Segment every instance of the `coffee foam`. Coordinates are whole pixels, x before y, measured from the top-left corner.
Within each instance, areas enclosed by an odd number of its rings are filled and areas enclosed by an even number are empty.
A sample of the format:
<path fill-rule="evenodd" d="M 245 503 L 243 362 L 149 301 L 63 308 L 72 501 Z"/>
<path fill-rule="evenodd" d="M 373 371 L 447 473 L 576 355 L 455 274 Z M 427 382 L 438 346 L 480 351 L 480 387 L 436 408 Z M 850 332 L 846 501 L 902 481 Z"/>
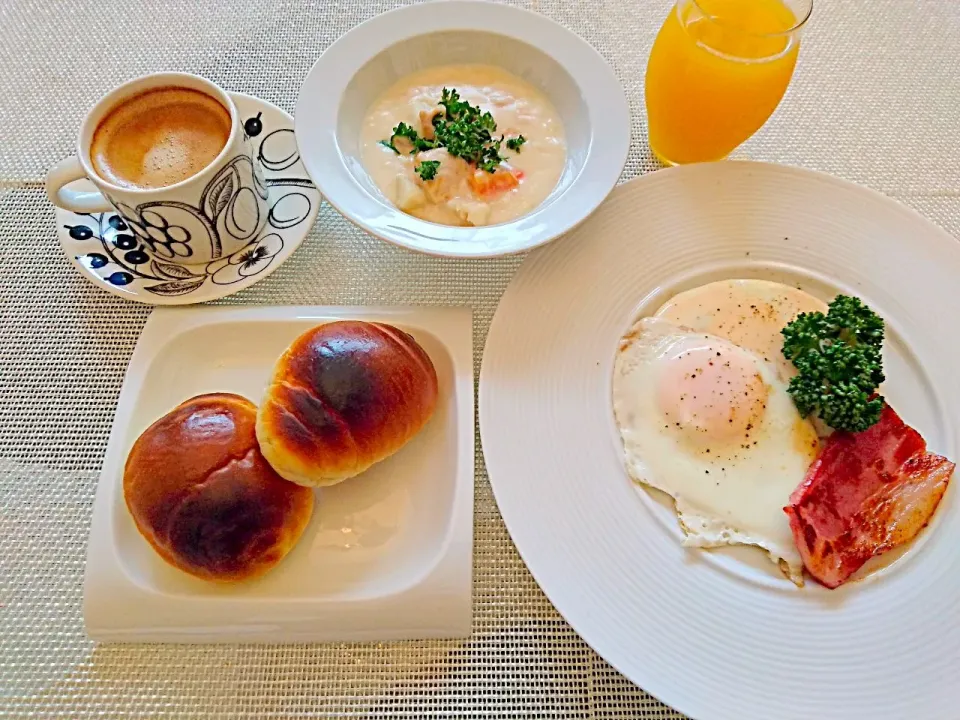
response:
<path fill-rule="evenodd" d="M 103 118 L 93 136 L 90 154 L 94 169 L 104 180 L 122 187 L 147 189 L 169 186 L 193 176 L 209 165 L 227 144 L 231 129 L 231 118 L 228 110 L 217 100 L 199 91 L 185 88 L 168 87 L 151 90 L 123 101 Z"/>

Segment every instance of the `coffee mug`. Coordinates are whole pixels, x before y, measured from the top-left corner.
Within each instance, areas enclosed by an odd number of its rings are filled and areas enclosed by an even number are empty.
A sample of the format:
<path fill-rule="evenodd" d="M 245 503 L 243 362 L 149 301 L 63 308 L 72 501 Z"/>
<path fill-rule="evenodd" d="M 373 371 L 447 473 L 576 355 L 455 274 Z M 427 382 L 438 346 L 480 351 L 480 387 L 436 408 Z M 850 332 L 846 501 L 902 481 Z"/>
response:
<path fill-rule="evenodd" d="M 187 73 L 166 72 L 148 75 L 125 83 L 104 96 L 87 115 L 81 126 L 76 153 L 51 169 L 46 180 L 47 195 L 54 205 L 75 213 L 117 212 L 155 257 L 165 261 L 186 264 L 204 263 L 231 255 L 256 240 L 267 219 L 267 190 L 250 141 L 244 130 L 235 104 L 226 92 L 206 79 Z M 180 181 L 157 187 L 139 187 L 123 186 L 105 179 L 95 168 L 91 153 L 95 132 L 113 111 L 149 91 L 168 89 L 195 90 L 218 101 L 230 115 L 230 131 L 222 150 L 206 167 Z M 82 190 L 66 186 L 84 177 L 94 184 L 97 191 Z M 144 122 L 151 122 L 149 114 L 144 114 Z"/>

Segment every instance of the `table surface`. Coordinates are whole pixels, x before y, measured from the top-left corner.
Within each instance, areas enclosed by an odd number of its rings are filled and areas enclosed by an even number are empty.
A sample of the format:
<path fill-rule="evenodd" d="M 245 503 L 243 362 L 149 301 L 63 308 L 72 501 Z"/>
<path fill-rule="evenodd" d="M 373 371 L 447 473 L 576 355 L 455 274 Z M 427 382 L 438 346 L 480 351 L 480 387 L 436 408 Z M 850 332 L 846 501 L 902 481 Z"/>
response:
<path fill-rule="evenodd" d="M 82 114 L 105 90 L 133 76 L 163 69 L 192 71 L 231 89 L 252 93 L 292 111 L 301 81 L 323 48 L 357 23 L 394 6 L 389 0 L 140 0 L 119 4 L 101 0 L 3 0 L 0 4 L 0 127 L 7 128 L 0 149 L 0 717 L 307 717 L 470 718 L 491 717 L 675 719 L 682 717 L 627 681 L 592 651 L 552 608 L 517 555 L 496 509 L 479 449 L 476 454 L 474 624 L 470 639 L 389 644 L 269 646 L 97 646 L 85 637 L 81 617 L 82 574 L 93 495 L 125 368 L 150 310 L 99 291 L 82 280 L 63 257 L 56 241 L 54 215 L 41 187 L 46 168 L 70 153 Z M 735 157 L 792 164 L 827 172 L 881 191 L 913 207 L 955 235 L 960 233 L 960 5 L 952 0 L 817 0 L 793 83 L 776 115 Z M 477 373 L 489 321 L 521 258 L 469 262 L 416 256 L 364 235 L 325 205 L 310 236 L 289 262 L 263 282 L 222 302 L 230 304 L 413 304 L 473 306 Z M 633 141 L 623 180 L 658 169 L 646 145 L 642 74 L 653 38 L 670 0 L 535 1 L 520 3 L 559 21 L 596 46 L 616 70 L 631 103 Z"/>

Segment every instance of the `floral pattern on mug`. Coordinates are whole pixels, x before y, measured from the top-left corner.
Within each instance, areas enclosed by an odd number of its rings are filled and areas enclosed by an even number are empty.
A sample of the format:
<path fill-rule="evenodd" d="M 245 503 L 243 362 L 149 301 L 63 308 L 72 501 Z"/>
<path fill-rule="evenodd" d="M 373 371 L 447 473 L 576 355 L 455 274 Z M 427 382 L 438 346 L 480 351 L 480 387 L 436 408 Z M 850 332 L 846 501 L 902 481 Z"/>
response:
<path fill-rule="evenodd" d="M 179 204 L 150 203 L 139 206 L 135 209 L 121 203 L 115 203 L 126 223 L 138 238 L 143 241 L 154 254 L 167 259 L 189 258 L 194 254 L 190 243 L 197 234 L 197 224 L 201 234 L 209 237 L 210 231 L 209 223 L 192 208 Z"/>
<path fill-rule="evenodd" d="M 241 281 L 244 278 L 258 274 L 268 267 L 273 259 L 283 249 L 283 241 L 280 235 L 276 233 L 269 233 L 225 261 L 218 261 L 210 265 L 207 272 L 212 272 L 211 281 L 219 285 L 226 285 Z"/>

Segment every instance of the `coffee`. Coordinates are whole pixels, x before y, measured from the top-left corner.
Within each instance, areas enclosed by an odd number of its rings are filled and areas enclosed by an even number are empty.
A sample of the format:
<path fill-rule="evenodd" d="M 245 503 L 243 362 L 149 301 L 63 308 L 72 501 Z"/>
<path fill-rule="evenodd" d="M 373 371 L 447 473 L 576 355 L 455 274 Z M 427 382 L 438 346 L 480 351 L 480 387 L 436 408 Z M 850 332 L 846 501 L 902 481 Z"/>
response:
<path fill-rule="evenodd" d="M 231 130 L 230 112 L 216 99 L 200 91 L 175 86 L 150 90 L 125 100 L 107 114 L 96 128 L 91 145 L 90 154 L 94 169 L 107 182 L 123 187 L 149 189 L 169 186 L 193 176 L 209 165 L 227 145 Z"/>

